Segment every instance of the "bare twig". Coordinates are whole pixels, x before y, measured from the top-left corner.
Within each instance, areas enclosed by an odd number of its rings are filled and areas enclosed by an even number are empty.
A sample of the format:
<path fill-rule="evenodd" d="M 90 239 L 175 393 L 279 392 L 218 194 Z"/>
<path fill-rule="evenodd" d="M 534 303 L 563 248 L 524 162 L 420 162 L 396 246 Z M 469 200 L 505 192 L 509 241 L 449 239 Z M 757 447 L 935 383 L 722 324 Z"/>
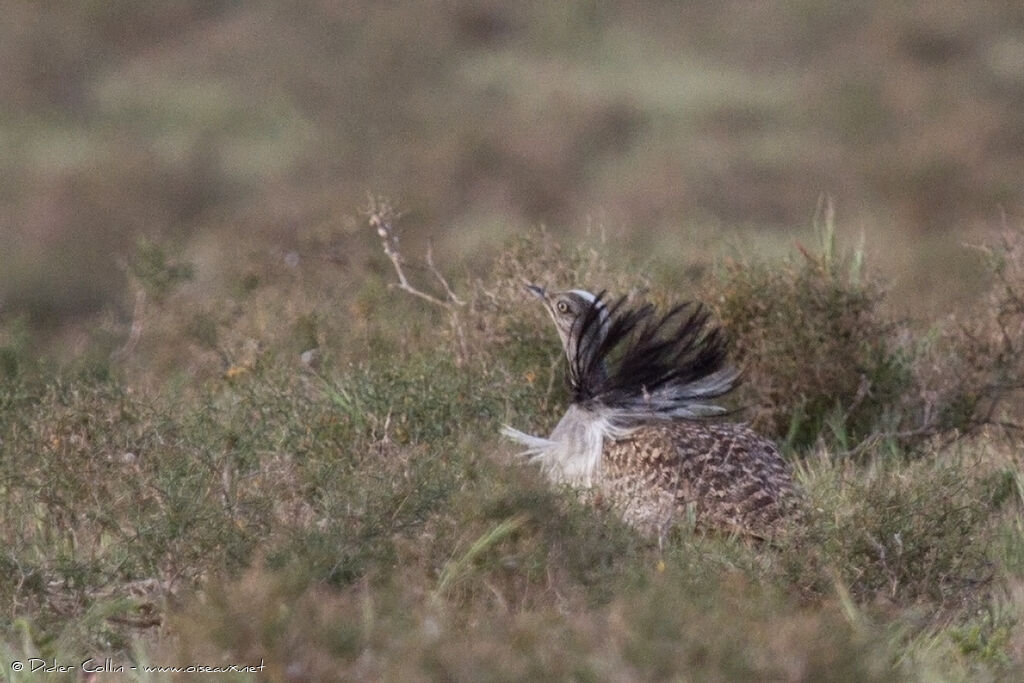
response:
<path fill-rule="evenodd" d="M 426 261 L 429 268 L 441 284 L 445 290 L 448 301 L 457 305 L 464 305 L 465 302 L 461 301 L 454 293 L 446 280 L 436 267 L 433 260 L 432 243 L 428 241 L 426 256 Z"/>
<path fill-rule="evenodd" d="M 375 229 L 382 240 L 383 251 L 392 263 L 399 281 L 391 286 L 396 286 L 406 292 L 442 307 L 448 307 L 449 303 L 418 289 L 411 284 L 403 269 L 404 260 L 398 249 L 398 237 L 394 229 L 393 223 L 399 216 L 395 213 L 390 205 L 382 200 L 371 200 L 371 205 L 369 211 L 369 225 Z"/>
<path fill-rule="evenodd" d="M 425 258 L 427 267 L 444 290 L 444 298 L 422 290 L 411 283 L 404 269 L 405 261 L 398 247 L 398 236 L 394 226 L 395 222 L 400 216 L 386 200 L 370 197 L 370 206 L 367 211 L 369 224 L 381 238 L 383 251 L 393 265 L 398 281 L 389 285 L 444 309 L 449 313 L 451 325 L 458 344 L 457 362 L 461 364 L 468 355 L 468 349 L 458 309 L 466 304 L 457 296 L 447 280 L 436 266 L 433 258 L 432 245 L 428 244 Z"/>

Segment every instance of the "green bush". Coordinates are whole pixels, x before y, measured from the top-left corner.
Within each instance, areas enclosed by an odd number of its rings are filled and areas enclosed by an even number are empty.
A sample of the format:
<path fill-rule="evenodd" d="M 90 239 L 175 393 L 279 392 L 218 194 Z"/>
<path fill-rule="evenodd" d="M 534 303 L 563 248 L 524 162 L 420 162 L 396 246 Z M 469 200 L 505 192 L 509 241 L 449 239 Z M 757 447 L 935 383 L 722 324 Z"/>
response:
<path fill-rule="evenodd" d="M 884 287 L 878 279 L 865 273 L 861 248 L 842 254 L 836 247 L 835 228 L 830 218 L 819 229 L 820 245 L 814 252 L 801 248 L 801 255 L 777 267 L 754 261 L 731 262 L 705 287 L 734 343 L 734 356 L 746 375 L 740 402 L 751 410 L 754 425 L 800 450 L 821 439 L 845 452 L 858 451 L 879 439 L 904 448 L 924 451 L 935 436 L 947 440 L 974 433 L 989 424 L 1001 424 L 1020 431 L 1023 424 L 1006 418 L 1024 389 L 1024 232 L 1010 233 L 1001 243 L 986 247 L 994 284 L 985 304 L 964 321 L 949 319 L 928 330 L 893 317 L 884 304 Z"/>
<path fill-rule="evenodd" d="M 898 325 L 882 311 L 883 290 L 878 283 L 862 274 L 858 254 L 842 257 L 834 251 L 834 235 L 829 228 L 820 253 L 807 252 L 779 267 L 750 262 L 728 264 L 721 278 L 710 286 L 718 288 L 713 299 L 724 326 L 734 341 L 734 356 L 745 374 L 746 399 L 753 410 L 753 424 L 798 448 L 806 448 L 823 434 L 843 441 L 844 446 L 854 445 L 879 430 L 891 431 L 901 424 L 902 395 L 913 389 L 910 359 L 898 343 Z"/>

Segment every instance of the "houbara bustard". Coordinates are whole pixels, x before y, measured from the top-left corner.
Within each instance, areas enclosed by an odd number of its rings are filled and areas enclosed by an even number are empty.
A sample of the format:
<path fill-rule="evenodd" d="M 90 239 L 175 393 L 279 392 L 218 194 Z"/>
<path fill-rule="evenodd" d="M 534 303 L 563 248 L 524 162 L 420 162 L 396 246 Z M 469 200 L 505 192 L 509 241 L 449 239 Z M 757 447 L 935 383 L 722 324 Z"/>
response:
<path fill-rule="evenodd" d="M 709 325 L 710 315 L 704 305 L 689 303 L 676 306 L 660 316 L 652 305 L 630 306 L 625 297 L 612 302 L 585 290 L 548 291 L 534 284 L 526 287 L 543 302 L 555 324 L 568 362 L 567 375 L 572 403 L 548 438 L 534 436 L 506 426 L 502 432 L 527 447 L 525 451 L 553 483 L 571 485 L 614 507 L 628 524 L 660 541 L 675 522 L 758 538 L 771 538 L 796 504 L 790 470 L 774 444 L 742 424 L 709 422 L 706 418 L 725 412 L 711 402 L 735 387 L 739 373 L 727 365 L 727 342 L 720 328 Z"/>

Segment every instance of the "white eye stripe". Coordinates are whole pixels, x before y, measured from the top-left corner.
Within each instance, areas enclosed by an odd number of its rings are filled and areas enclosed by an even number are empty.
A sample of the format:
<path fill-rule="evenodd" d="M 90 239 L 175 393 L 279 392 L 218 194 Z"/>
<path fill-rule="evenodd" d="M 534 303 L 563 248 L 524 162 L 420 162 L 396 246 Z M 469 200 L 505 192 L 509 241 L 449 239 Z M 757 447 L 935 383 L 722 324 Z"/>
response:
<path fill-rule="evenodd" d="M 596 296 L 592 293 L 585 290 L 574 289 L 569 292 L 574 294 L 583 299 L 589 303 L 593 303 L 596 299 Z"/>

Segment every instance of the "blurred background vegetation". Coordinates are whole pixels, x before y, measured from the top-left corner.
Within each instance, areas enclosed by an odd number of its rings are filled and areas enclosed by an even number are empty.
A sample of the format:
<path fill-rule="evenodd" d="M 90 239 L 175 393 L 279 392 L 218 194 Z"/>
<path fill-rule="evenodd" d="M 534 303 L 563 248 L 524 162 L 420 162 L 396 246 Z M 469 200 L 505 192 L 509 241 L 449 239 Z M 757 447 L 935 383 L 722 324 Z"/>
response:
<path fill-rule="evenodd" d="M 866 235 L 869 253 L 894 281 L 892 301 L 910 311 L 936 312 L 973 301 L 978 263 L 960 244 L 1021 215 L 1024 192 L 1024 6 L 1014 0 L 964 4 L 950 0 L 904 2 L 623 2 L 504 3 L 491 1 L 244 3 L 229 0 L 6 2 L 0 32 L 0 205 L 0 316 L 19 316 L 74 347 L 72 330 L 101 313 L 125 323 L 132 314 L 133 293 L 126 281 L 141 240 L 186 255 L 206 290 L 246 279 L 253 287 L 271 265 L 244 261 L 253 254 L 331 257 L 348 282 L 359 282 L 378 255 L 371 235 L 352 229 L 368 192 L 385 193 L 409 211 L 402 236 L 415 245 L 431 238 L 439 254 L 479 269 L 506 235 L 543 223 L 560 235 L 577 235 L 597 225 L 655 267 L 677 268 L 740 240 L 772 256 L 808 230 L 820 194 L 832 195 L 846 236 Z"/>

